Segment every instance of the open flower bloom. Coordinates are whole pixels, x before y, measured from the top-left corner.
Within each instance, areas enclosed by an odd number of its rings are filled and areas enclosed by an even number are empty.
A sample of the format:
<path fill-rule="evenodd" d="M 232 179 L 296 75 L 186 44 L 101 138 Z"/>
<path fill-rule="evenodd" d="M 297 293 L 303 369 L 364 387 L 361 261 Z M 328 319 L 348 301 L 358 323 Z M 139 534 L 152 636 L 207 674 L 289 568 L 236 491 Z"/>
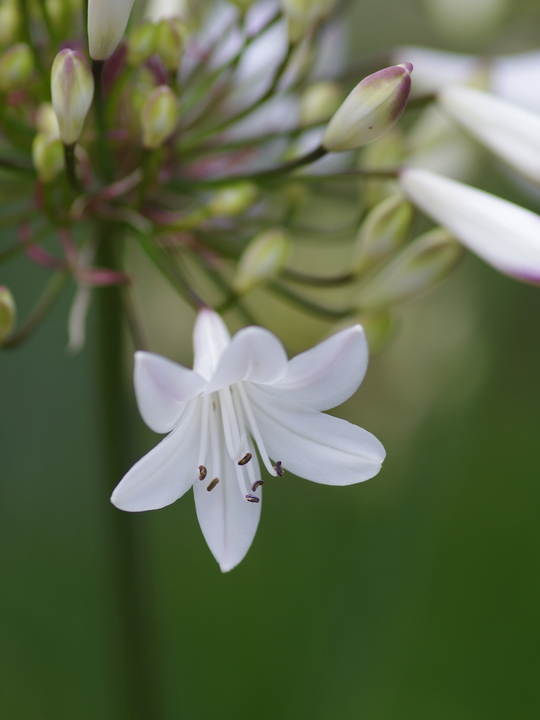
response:
<path fill-rule="evenodd" d="M 231 339 L 220 316 L 206 308 L 199 313 L 194 330 L 195 369 L 190 370 L 154 353 L 136 352 L 134 382 L 139 409 L 146 424 L 156 432 L 170 434 L 134 466 L 114 490 L 111 500 L 120 510 L 135 511 L 158 509 L 175 501 L 193 486 L 198 519 L 209 547 L 225 573 L 241 561 L 252 542 L 260 516 L 262 483 L 256 451 L 268 472 L 275 478 L 287 471 L 316 482 L 333 485 L 346 485 L 370 479 L 379 471 L 385 452 L 380 442 L 368 432 L 352 424 L 320 412 L 340 404 L 357 390 L 367 368 L 367 345 L 360 325 L 343 331 L 289 361 L 280 342 L 271 332 L 259 327 L 244 328 Z"/>
<path fill-rule="evenodd" d="M 421 210 L 452 232 L 462 244 L 501 272 L 527 282 L 540 283 L 540 216 L 530 211 L 496 196 L 431 172 L 413 168 L 406 168 L 400 172 L 400 184 L 405 193 Z"/>

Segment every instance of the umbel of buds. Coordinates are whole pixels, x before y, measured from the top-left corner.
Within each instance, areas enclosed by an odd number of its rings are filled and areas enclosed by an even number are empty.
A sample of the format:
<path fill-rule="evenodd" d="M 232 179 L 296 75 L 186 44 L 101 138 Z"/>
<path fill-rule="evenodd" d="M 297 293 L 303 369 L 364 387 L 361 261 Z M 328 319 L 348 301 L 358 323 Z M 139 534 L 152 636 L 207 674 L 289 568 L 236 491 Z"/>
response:
<path fill-rule="evenodd" d="M 65 145 L 71 145 L 78 141 L 84 122 L 92 101 L 94 90 L 94 82 L 92 73 L 86 60 L 81 54 L 72 50 L 66 49 L 59 52 L 53 63 L 51 73 L 51 84 L 52 102 L 58 122 L 60 138 Z"/>
<path fill-rule="evenodd" d="M 364 145 L 379 137 L 390 129 L 400 117 L 408 101 L 411 85 L 411 74 L 413 67 L 409 62 L 383 69 L 363 79 L 349 95 L 334 115 L 327 127 L 321 144 L 327 151 L 336 152 L 350 150 Z"/>
<path fill-rule="evenodd" d="M 92 59 L 98 61 L 103 61 L 109 58 L 115 50 L 123 35 L 127 25 L 134 0 L 88 0 L 88 30 L 89 52 Z"/>

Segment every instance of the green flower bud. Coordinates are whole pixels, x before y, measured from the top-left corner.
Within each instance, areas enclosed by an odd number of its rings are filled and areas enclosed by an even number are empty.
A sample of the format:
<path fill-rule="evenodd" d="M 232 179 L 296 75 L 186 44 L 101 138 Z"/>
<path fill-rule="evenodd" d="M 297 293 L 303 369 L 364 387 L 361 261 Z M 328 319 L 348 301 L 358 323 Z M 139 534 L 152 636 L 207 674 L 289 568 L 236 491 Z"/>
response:
<path fill-rule="evenodd" d="M 364 220 L 359 230 L 356 242 L 355 250 L 351 266 L 351 272 L 356 273 L 363 272 L 377 264 L 391 254 L 406 240 L 411 228 L 414 212 L 413 207 L 400 193 L 380 202 L 370 211 Z"/>
<path fill-rule="evenodd" d="M 17 0 L 4 0 L 0 5 L 0 45 L 8 44 L 14 40 L 18 32 L 20 24 L 20 17 Z"/>
<path fill-rule="evenodd" d="M 176 126 L 178 117 L 178 104 L 177 99 L 173 92 L 168 86 L 163 85 L 156 88 L 151 94 L 145 103 L 141 111 L 141 120 L 143 140 L 143 146 L 148 149 L 155 149 L 161 146 L 164 142 L 173 132 Z"/>
<path fill-rule="evenodd" d="M 79 53 L 72 50 L 66 49 L 59 52 L 53 63 L 51 73 L 51 84 L 52 102 L 58 122 L 62 142 L 67 145 L 74 144 L 80 136 L 84 122 L 92 101 L 94 89 L 94 82 L 91 70 L 85 58 Z"/>
<path fill-rule="evenodd" d="M 23 88 L 28 82 L 34 70 L 34 59 L 30 47 L 23 43 L 19 43 L 6 50 L 0 57 L 0 91 L 7 92 Z"/>
<path fill-rule="evenodd" d="M 49 103 L 43 103 L 37 108 L 35 119 L 35 126 L 38 132 L 48 136 L 58 138 L 59 136 L 59 126 L 53 106 Z"/>
<path fill-rule="evenodd" d="M 123 35 L 127 25 L 134 0 L 88 0 L 88 29 L 89 51 L 92 60 L 102 61 L 107 59 L 113 54 Z"/>
<path fill-rule="evenodd" d="M 259 192 L 256 185 L 248 181 L 232 184 L 217 191 L 212 198 L 208 205 L 208 209 L 211 215 L 224 216 L 236 216 L 242 214 L 253 205 L 259 196 Z"/>
<path fill-rule="evenodd" d="M 302 94 L 300 98 L 300 126 L 304 127 L 318 124 L 328 122 L 337 110 L 343 100 L 343 92 L 340 86 L 336 83 L 329 81 L 321 81 L 309 86 Z"/>
<path fill-rule="evenodd" d="M 284 230 L 275 228 L 261 233 L 254 238 L 245 249 L 241 257 L 235 278 L 233 280 L 232 287 L 235 293 L 242 294 L 264 281 L 276 276 L 284 267 L 290 254 L 290 239 Z"/>
<path fill-rule="evenodd" d="M 253 4 L 254 0 L 230 0 L 230 2 L 236 6 L 243 12 L 244 12 Z"/>
<path fill-rule="evenodd" d="M 127 42 L 127 61 L 129 65 L 136 66 L 143 63 L 154 54 L 156 50 L 157 38 L 157 26 L 150 21 L 146 21 L 130 32 Z"/>
<path fill-rule="evenodd" d="M 172 72 L 177 72 L 181 60 L 187 35 L 187 30 L 183 21 L 180 18 L 174 17 L 161 20 L 157 27 L 156 44 L 156 52 L 161 59 L 166 69 Z"/>
<path fill-rule="evenodd" d="M 42 182 L 47 183 L 51 182 L 64 168 L 64 154 L 62 142 L 57 138 L 42 133 L 38 133 L 33 140 L 32 149 L 32 154 L 33 162 L 39 177 Z"/>
<path fill-rule="evenodd" d="M 463 249 L 448 231 L 442 228 L 435 228 L 416 239 L 362 287 L 355 304 L 363 310 L 381 310 L 409 300 L 433 288 L 448 276 L 462 257 Z"/>
<path fill-rule="evenodd" d="M 331 152 L 339 152 L 354 149 L 370 142 L 389 130 L 399 119 L 407 103 L 411 86 L 411 74 L 413 67 L 409 62 L 386 68 L 371 75 L 361 81 L 345 100 L 330 121 L 323 137 L 322 145 Z"/>
<path fill-rule="evenodd" d="M 11 333 L 15 324 L 16 318 L 16 308 L 14 299 L 9 289 L 4 286 L 0 286 L 0 345 L 4 343 Z"/>
<path fill-rule="evenodd" d="M 288 22 L 288 33 L 290 41 L 294 43 L 301 39 L 306 32 L 314 25 L 326 18 L 331 12 L 337 0 L 281 0 L 282 8 Z"/>

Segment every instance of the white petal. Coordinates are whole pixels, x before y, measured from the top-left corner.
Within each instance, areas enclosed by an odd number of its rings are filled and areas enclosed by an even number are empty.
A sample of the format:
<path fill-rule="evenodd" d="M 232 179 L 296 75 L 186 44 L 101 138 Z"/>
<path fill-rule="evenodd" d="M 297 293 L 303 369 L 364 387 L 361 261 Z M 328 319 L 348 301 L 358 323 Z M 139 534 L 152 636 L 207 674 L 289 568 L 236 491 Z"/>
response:
<path fill-rule="evenodd" d="M 210 549 L 223 572 L 231 570 L 243 559 L 252 543 L 259 521 L 262 503 L 249 503 L 241 492 L 238 483 L 234 463 L 226 453 L 224 437 L 219 439 L 219 483 L 211 492 L 207 491 L 209 477 L 204 481 L 197 481 L 194 485 L 194 493 L 197 515 L 203 534 Z M 257 478 L 261 477 L 254 449 L 250 446 L 253 457 L 251 461 L 254 465 Z M 207 460 L 208 469 L 216 466 L 215 455 Z M 260 487 L 255 494 L 260 497 Z M 246 494 L 250 493 L 247 486 Z"/>
<path fill-rule="evenodd" d="M 276 336 L 267 330 L 259 327 L 248 327 L 238 332 L 232 339 L 229 345 L 223 353 L 213 376 L 207 389 L 207 394 L 244 380 L 264 384 L 276 382 L 285 375 L 287 368 L 287 356 L 281 343 Z"/>
<path fill-rule="evenodd" d="M 540 95 L 537 90 L 540 67 L 540 51 L 522 53 L 502 56 L 495 58 L 490 62 L 491 68 L 491 90 L 496 94 L 510 101 L 535 112 L 540 112 Z"/>
<path fill-rule="evenodd" d="M 195 325 L 193 337 L 194 349 L 194 370 L 207 380 L 211 378 L 217 366 L 219 359 L 230 341 L 230 335 L 225 324 L 220 316 L 209 308 L 204 308 L 198 314 Z"/>
<path fill-rule="evenodd" d="M 367 480 L 378 473 L 385 455 L 384 447 L 374 436 L 365 430 L 344 420 L 330 416 L 272 395 L 258 387 L 248 385 L 247 390 L 258 426 L 269 454 L 276 461 L 281 461 L 285 470 L 312 481 L 332 485 L 346 485 Z"/>
<path fill-rule="evenodd" d="M 269 392 L 297 403 L 319 410 L 325 410 L 341 404 L 355 392 L 364 378 L 368 362 L 368 347 L 364 332 L 360 324 L 337 333 L 309 350 L 298 355 L 289 361 L 286 376 L 278 383 L 270 385 L 265 389 Z"/>
<path fill-rule="evenodd" d="M 400 175 L 401 186 L 414 203 L 427 214 L 451 231 L 460 242 L 502 272 L 520 279 L 533 282 L 540 282 L 540 216 L 507 201 L 482 191 L 427 171 L 412 168 L 403 170 Z"/>
<path fill-rule="evenodd" d="M 134 382 L 137 401 L 140 413 L 145 423 L 154 431 L 158 433 L 165 433 L 170 431 L 178 420 L 186 402 L 204 390 L 206 382 L 200 375 L 162 356 L 152 353 L 139 351 L 135 355 Z"/>
<path fill-rule="evenodd" d="M 191 487 L 198 477 L 197 468 L 200 428 L 200 405 L 195 401 L 186 406 L 184 415 L 178 427 L 132 467 L 114 490 L 110 500 L 115 506 L 125 511 L 136 512 L 157 509 L 169 505 L 180 497 Z"/>
<path fill-rule="evenodd" d="M 540 182 L 540 116 L 532 113 L 494 95 L 467 87 L 454 86 L 443 90 L 439 95 L 438 99 L 444 110 L 459 124 L 481 143 L 519 172 L 535 182 Z"/>

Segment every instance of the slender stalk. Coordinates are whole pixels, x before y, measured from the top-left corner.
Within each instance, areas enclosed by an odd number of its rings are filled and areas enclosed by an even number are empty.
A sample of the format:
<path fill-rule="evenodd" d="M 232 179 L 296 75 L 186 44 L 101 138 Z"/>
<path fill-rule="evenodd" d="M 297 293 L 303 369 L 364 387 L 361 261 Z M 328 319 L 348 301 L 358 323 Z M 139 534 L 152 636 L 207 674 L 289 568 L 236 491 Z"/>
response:
<path fill-rule="evenodd" d="M 65 145 L 63 145 L 64 150 L 64 154 L 66 174 L 69 183 L 73 190 L 78 193 L 81 192 L 81 187 L 77 176 L 76 169 L 75 144 Z"/>
<path fill-rule="evenodd" d="M 93 102 L 94 112 L 97 130 L 97 147 L 99 158 L 101 172 L 104 180 L 107 184 L 111 181 L 113 174 L 113 170 L 109 145 L 106 132 L 105 105 L 103 95 L 103 70 L 104 62 L 94 60 L 92 63 L 92 71 L 94 79 L 94 93 Z"/>
<path fill-rule="evenodd" d="M 342 310 L 330 308 L 321 305 L 301 295 L 299 295 L 284 285 L 278 282 L 273 282 L 268 284 L 268 288 L 274 293 L 288 300 L 298 307 L 309 313 L 331 319 L 340 319 L 348 315 L 352 311 L 349 309 Z"/>
<path fill-rule="evenodd" d="M 104 511 L 109 540 L 109 580 L 112 585 L 115 602 L 110 630 L 112 646 L 116 652 L 113 682 L 121 691 L 122 718 L 129 720 L 158 720 L 163 716 L 159 703 L 157 655 L 154 643 L 152 604 L 148 594 L 152 584 L 147 565 L 149 560 L 145 553 L 144 520 L 141 516 L 122 512 L 106 502 L 109 494 L 135 459 L 133 429 L 131 421 L 135 414 L 132 410 L 132 398 L 125 375 L 126 362 L 123 323 L 124 308 L 121 287 L 111 286 L 97 291 L 98 334 L 97 380 L 100 403 L 100 430 L 103 468 L 102 472 Z M 97 262 L 102 266 L 118 269 L 120 265 L 121 241 L 111 239 L 102 226 Z"/>

